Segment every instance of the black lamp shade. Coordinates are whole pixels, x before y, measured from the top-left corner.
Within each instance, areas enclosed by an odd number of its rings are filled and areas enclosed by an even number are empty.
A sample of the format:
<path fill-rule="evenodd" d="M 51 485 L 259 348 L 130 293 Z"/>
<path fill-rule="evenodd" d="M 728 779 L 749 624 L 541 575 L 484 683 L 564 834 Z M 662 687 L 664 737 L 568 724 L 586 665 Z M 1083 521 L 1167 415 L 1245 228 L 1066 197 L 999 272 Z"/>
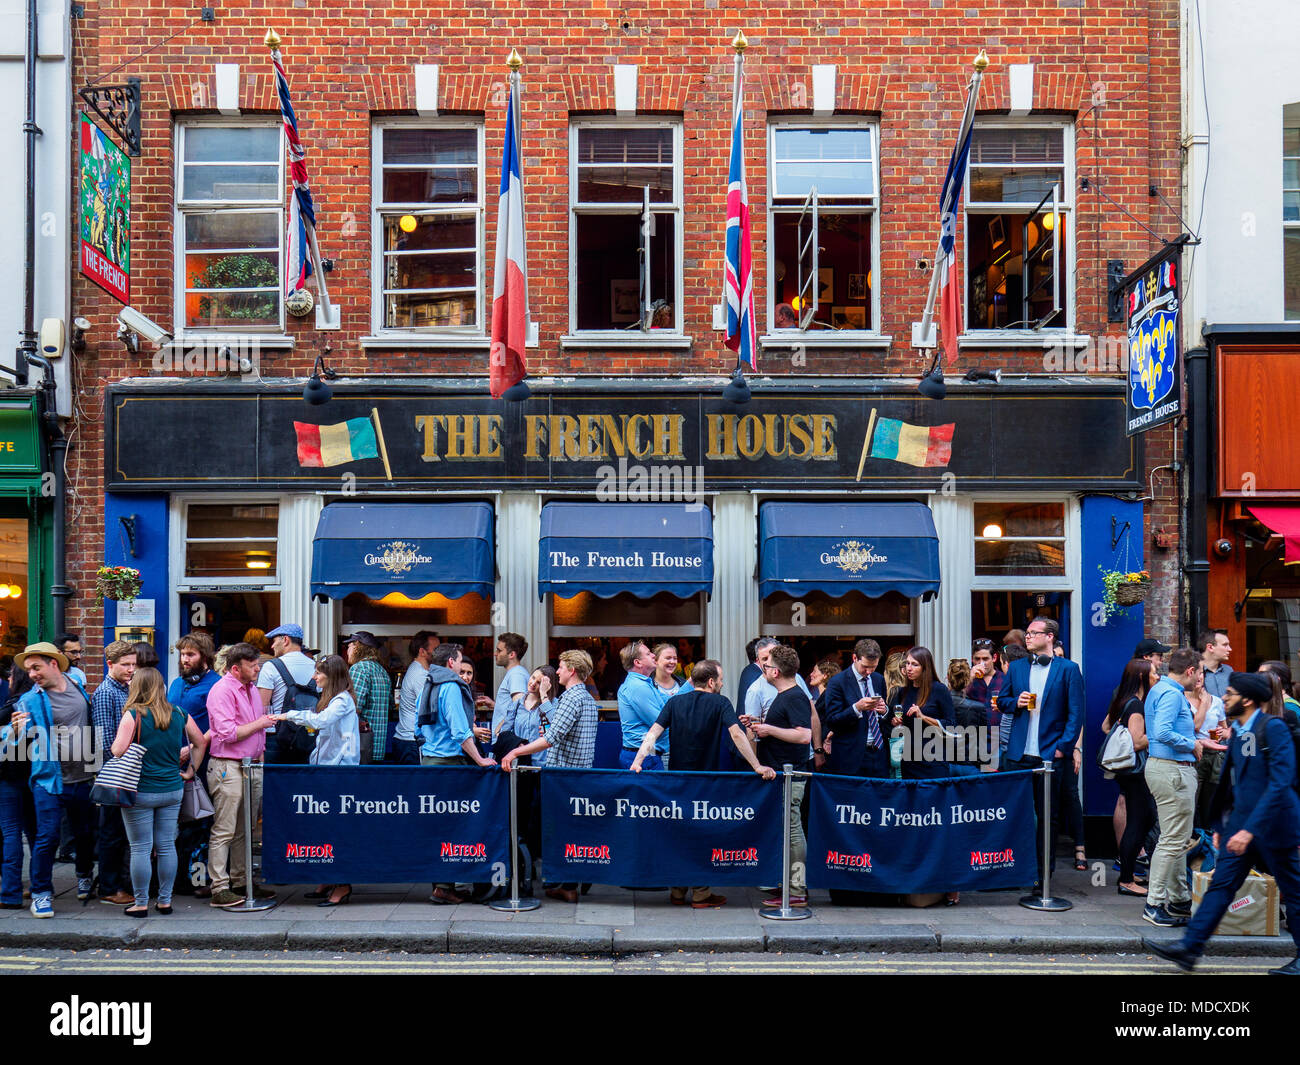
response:
<path fill-rule="evenodd" d="M 733 372 L 731 379 L 724 388 L 722 394 L 724 399 L 736 405 L 743 405 L 749 402 L 751 398 L 751 391 L 745 378 L 742 369 L 738 366 Z"/>
<path fill-rule="evenodd" d="M 322 405 L 330 401 L 332 397 L 332 388 L 317 375 L 313 374 L 304 389 L 303 396 L 304 401 L 310 405 Z"/>
<path fill-rule="evenodd" d="M 502 393 L 502 399 L 509 402 L 521 402 L 531 397 L 532 393 L 525 381 L 521 379 Z"/>
<path fill-rule="evenodd" d="M 942 371 L 936 368 L 923 376 L 919 383 L 918 389 L 922 396 L 934 400 L 940 400 L 946 397 L 946 387 L 944 383 Z"/>

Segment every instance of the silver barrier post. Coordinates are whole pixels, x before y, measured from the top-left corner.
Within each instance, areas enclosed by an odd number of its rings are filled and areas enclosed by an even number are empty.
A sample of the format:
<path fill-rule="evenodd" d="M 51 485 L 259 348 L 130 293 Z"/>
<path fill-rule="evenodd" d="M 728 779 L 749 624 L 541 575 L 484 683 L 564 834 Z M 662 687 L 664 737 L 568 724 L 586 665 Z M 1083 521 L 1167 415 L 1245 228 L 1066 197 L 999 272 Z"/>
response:
<path fill-rule="evenodd" d="M 509 777 L 511 894 L 509 900 L 493 900 L 488 904 L 490 909 L 508 912 L 524 912 L 539 908 L 541 904 L 537 898 L 520 899 L 519 894 L 517 781 L 517 772 L 522 768 L 516 764 L 511 766 Z"/>
<path fill-rule="evenodd" d="M 253 764 L 249 758 L 243 758 L 241 762 L 243 794 L 243 807 L 245 850 L 245 899 L 239 903 L 226 908 L 226 912 L 256 912 L 273 908 L 277 903 L 277 899 L 257 900 L 254 895 L 254 886 L 252 840 L 252 792 L 251 779 Z"/>
<path fill-rule="evenodd" d="M 791 823 L 790 808 L 792 800 L 793 768 L 790 764 L 783 764 L 783 805 L 782 884 L 781 906 L 779 910 L 772 908 L 765 908 L 760 911 L 762 917 L 774 920 L 798 920 L 810 918 L 814 914 L 807 908 L 795 909 L 790 906 L 790 877 Z"/>
<path fill-rule="evenodd" d="M 1018 902 L 1023 907 L 1038 911 L 1058 912 L 1072 909 L 1072 903 L 1065 898 L 1050 896 L 1050 869 L 1053 856 L 1051 852 L 1051 792 L 1053 769 L 1051 758 L 1045 760 L 1042 767 L 1033 771 L 1042 775 L 1044 793 L 1043 800 L 1043 863 L 1041 881 L 1041 896 L 1031 894 L 1023 897 Z"/>

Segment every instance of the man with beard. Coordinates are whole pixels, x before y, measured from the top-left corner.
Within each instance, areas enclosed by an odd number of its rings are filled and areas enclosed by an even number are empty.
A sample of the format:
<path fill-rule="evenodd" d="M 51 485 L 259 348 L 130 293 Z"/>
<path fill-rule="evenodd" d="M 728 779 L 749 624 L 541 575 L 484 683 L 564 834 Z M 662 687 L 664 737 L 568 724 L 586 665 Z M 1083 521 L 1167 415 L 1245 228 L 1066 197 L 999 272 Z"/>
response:
<path fill-rule="evenodd" d="M 1212 823 L 1227 809 L 1222 832 L 1214 835 L 1216 847 L 1224 839 L 1208 890 L 1178 943 L 1143 939 L 1145 949 L 1176 964 L 1186 972 L 1194 968 L 1208 940 L 1254 866 L 1273 874 L 1289 915 L 1300 915 L 1300 803 L 1295 792 L 1296 762 L 1290 731 L 1283 719 L 1264 712 L 1273 692 L 1267 676 L 1233 671 L 1229 677 L 1223 704 L 1233 732 L 1219 785 L 1210 811 Z M 1300 975 L 1300 919 L 1287 921 L 1297 949 L 1297 957 L 1287 965 L 1269 972 L 1280 975 Z"/>
<path fill-rule="evenodd" d="M 211 637 L 200 632 L 185 635 L 179 638 L 176 644 L 179 657 L 179 675 L 170 685 L 167 694 L 168 701 L 174 706 L 186 712 L 195 722 L 200 731 L 207 732 L 209 725 L 207 702 L 208 694 L 220 678 L 213 668 L 215 653 Z"/>

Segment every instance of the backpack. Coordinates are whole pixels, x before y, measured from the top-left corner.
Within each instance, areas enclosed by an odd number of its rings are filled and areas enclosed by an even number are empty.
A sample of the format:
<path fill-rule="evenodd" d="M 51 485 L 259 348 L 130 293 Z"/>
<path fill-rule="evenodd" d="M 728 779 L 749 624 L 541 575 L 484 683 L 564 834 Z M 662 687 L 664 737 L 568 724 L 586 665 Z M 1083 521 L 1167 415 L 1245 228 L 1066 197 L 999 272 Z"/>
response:
<path fill-rule="evenodd" d="M 275 731 L 280 761 L 291 764 L 306 764 L 316 744 L 316 735 L 302 725 L 287 721 L 277 723 Z M 300 710 L 313 712 L 317 710 L 321 693 L 313 683 L 300 684 L 294 680 L 287 667 L 279 658 L 272 658 L 269 663 L 277 670 L 286 687 L 286 695 L 281 711 Z"/>
<path fill-rule="evenodd" d="M 1282 718 L 1291 734 L 1292 741 L 1296 751 L 1296 774 L 1293 778 L 1292 783 L 1293 790 L 1300 794 L 1300 718 L 1292 712 L 1289 717 L 1285 709 Z M 1269 746 L 1267 740 L 1267 730 L 1265 721 L 1265 727 L 1259 731 L 1258 736 L 1260 749 L 1264 755 L 1267 763 L 1269 755 Z"/>

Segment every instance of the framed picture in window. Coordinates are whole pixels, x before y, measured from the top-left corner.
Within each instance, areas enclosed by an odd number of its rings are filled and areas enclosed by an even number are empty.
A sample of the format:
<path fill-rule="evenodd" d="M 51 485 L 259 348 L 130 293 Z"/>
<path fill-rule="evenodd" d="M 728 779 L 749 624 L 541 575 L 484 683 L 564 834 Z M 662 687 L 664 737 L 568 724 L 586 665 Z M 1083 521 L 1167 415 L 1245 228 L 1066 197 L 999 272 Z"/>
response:
<path fill-rule="evenodd" d="M 988 221 L 988 232 L 991 247 L 995 249 L 1004 244 L 1006 240 L 1005 235 L 1003 220 L 1000 215 L 995 215 Z"/>
<path fill-rule="evenodd" d="M 818 304 L 832 303 L 834 298 L 834 268 L 818 268 Z"/>
<path fill-rule="evenodd" d="M 610 281 L 610 318 L 613 323 L 624 324 L 637 321 L 640 314 L 640 304 L 639 281 L 635 279 L 616 279 Z"/>
<path fill-rule="evenodd" d="M 831 320 L 832 326 L 837 329 L 866 330 L 866 308 L 861 306 L 837 306 L 832 306 Z"/>
<path fill-rule="evenodd" d="M 851 301 L 864 300 L 867 298 L 867 275 L 864 273 L 850 273 L 848 283 L 848 294 L 847 298 Z"/>

